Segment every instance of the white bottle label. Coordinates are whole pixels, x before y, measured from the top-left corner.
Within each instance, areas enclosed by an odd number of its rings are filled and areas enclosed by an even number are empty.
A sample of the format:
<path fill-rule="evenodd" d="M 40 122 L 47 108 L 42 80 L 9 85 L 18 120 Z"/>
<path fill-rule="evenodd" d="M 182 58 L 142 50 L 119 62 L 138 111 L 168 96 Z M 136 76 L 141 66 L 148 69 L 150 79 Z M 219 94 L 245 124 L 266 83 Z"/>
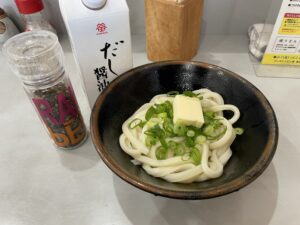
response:
<path fill-rule="evenodd" d="M 90 105 L 92 107 L 98 96 L 108 84 L 120 74 L 132 68 L 132 56 L 131 41 L 129 21 L 129 12 L 125 1 L 125 5 L 123 0 L 108 0 L 107 5 L 96 13 L 91 10 L 87 10 L 84 12 L 93 14 L 89 17 L 81 18 L 77 16 L 71 19 L 65 15 L 64 16 L 72 44 L 73 52 L 76 56 L 81 72 Z M 114 4 L 118 4 L 118 10 L 114 12 Z M 120 2 L 123 2 L 124 7 L 120 9 Z M 77 7 L 84 7 L 82 3 Z"/>

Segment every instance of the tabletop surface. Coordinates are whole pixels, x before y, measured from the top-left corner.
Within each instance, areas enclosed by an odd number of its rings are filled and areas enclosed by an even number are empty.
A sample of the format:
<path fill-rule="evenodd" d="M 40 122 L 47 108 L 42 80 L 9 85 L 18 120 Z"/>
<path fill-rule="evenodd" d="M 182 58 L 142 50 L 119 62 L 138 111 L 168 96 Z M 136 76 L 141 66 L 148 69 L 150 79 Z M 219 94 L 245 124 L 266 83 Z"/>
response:
<path fill-rule="evenodd" d="M 19 81 L 11 72 L 0 53 L 1 68 L 0 73 L 0 179 L 0 225 L 126 225 L 130 224 L 189 225 L 281 225 L 285 224 L 296 225 L 300 224 L 300 177 L 299 173 L 300 169 L 300 120 L 299 113 L 300 79 L 276 78 L 262 78 L 256 76 L 249 58 L 247 47 L 248 41 L 246 36 L 210 36 L 202 40 L 198 55 L 193 59 L 222 66 L 239 74 L 248 80 L 261 90 L 271 103 L 277 116 L 280 131 L 277 151 L 272 162 L 263 174 L 251 184 L 239 191 L 219 198 L 197 201 L 174 200 L 156 196 L 142 191 L 128 184 L 112 173 L 101 160 L 95 150 L 90 137 L 80 148 L 69 151 L 57 150 L 52 144 L 38 118 Z M 66 58 L 66 67 L 69 74 L 86 123 L 88 126 L 90 111 L 86 98 L 82 89 L 81 83 L 68 42 L 64 40 L 63 45 Z M 144 36 L 133 36 L 133 51 L 134 67 L 149 62 L 146 57 Z"/>

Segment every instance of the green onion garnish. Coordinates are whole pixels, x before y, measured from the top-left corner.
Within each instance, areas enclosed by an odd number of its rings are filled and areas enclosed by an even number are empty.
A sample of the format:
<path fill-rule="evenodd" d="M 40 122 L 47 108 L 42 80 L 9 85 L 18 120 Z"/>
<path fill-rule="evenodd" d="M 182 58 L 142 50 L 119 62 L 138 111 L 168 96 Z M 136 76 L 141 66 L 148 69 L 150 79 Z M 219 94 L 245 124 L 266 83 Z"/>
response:
<path fill-rule="evenodd" d="M 191 157 L 191 153 L 189 152 L 187 153 L 183 155 L 182 155 L 181 159 L 183 160 L 181 161 L 188 161 Z"/>
<path fill-rule="evenodd" d="M 161 146 L 157 148 L 155 152 L 156 157 L 159 161 L 160 160 L 166 159 L 167 153 L 167 149 L 166 149 Z"/>
<path fill-rule="evenodd" d="M 187 134 L 188 137 L 194 137 L 195 135 L 195 131 L 193 130 L 188 130 L 186 134 Z"/>
<path fill-rule="evenodd" d="M 141 119 L 135 118 L 135 119 L 131 121 L 128 125 L 129 128 L 132 129 L 136 128 L 136 127 L 140 126 L 140 125 L 143 121 Z"/>
<path fill-rule="evenodd" d="M 163 113 L 160 113 L 157 115 L 158 117 L 163 119 L 168 117 L 168 116 L 166 112 L 161 112 Z"/>
<path fill-rule="evenodd" d="M 150 128 L 143 133 L 145 134 L 152 137 L 160 137 L 164 135 L 164 131 L 162 130 L 158 124 L 156 124 L 156 125 Z"/>
<path fill-rule="evenodd" d="M 197 136 L 197 137 L 195 141 L 197 144 L 204 144 L 206 140 L 206 137 L 202 135 L 201 135 Z"/>
<path fill-rule="evenodd" d="M 210 123 L 214 121 L 215 119 L 215 113 L 210 111 L 205 111 L 203 114 L 205 123 Z"/>
<path fill-rule="evenodd" d="M 176 143 L 176 147 L 173 149 L 172 149 L 175 155 L 178 156 L 183 156 L 185 154 L 186 150 L 186 149 L 185 145 L 181 143 L 179 144 Z"/>
<path fill-rule="evenodd" d="M 159 137 L 159 140 L 162 146 L 162 147 L 167 148 L 168 148 L 168 145 L 164 137 Z"/>
<path fill-rule="evenodd" d="M 190 97 L 198 97 L 198 94 L 196 94 L 191 91 L 185 91 L 184 90 L 183 95 Z"/>
<path fill-rule="evenodd" d="M 191 154 L 191 158 L 193 159 L 195 165 L 199 165 L 201 161 L 201 155 L 198 149 L 196 148 L 192 148 Z"/>
<path fill-rule="evenodd" d="M 166 107 L 168 107 L 164 104 L 155 104 L 155 113 L 157 114 L 164 113 L 166 111 Z"/>
<path fill-rule="evenodd" d="M 235 131 L 237 135 L 242 135 L 244 133 L 244 129 L 242 128 L 235 128 Z"/>
<path fill-rule="evenodd" d="M 166 111 L 169 117 L 169 118 L 173 118 L 173 106 L 171 102 L 169 101 L 167 101 L 164 103 L 166 107 Z"/>
<path fill-rule="evenodd" d="M 150 136 L 147 136 L 145 140 L 145 143 L 147 147 L 150 147 L 154 145 L 158 142 L 158 139 Z"/>
<path fill-rule="evenodd" d="M 212 136 L 212 135 L 214 131 L 214 129 L 212 125 L 208 125 L 204 127 L 203 132 L 206 136 Z"/>
<path fill-rule="evenodd" d="M 151 106 L 147 111 L 145 115 L 145 118 L 147 121 L 150 120 L 155 113 L 155 110 L 153 106 Z"/>
<path fill-rule="evenodd" d="M 168 143 L 169 148 L 173 150 L 179 145 L 174 141 L 170 140 Z"/>
<path fill-rule="evenodd" d="M 182 146 L 177 146 L 174 150 L 174 154 L 177 156 L 182 156 L 185 154 L 185 150 L 186 149 L 182 148 Z"/>
<path fill-rule="evenodd" d="M 186 137 L 185 141 L 185 145 L 188 147 L 194 147 L 195 145 L 195 140 L 194 142 L 193 138 L 189 137 Z"/>
<path fill-rule="evenodd" d="M 144 134 L 153 138 L 155 138 L 159 140 L 161 144 L 164 148 L 168 148 L 168 145 L 165 139 L 166 133 L 165 135 L 165 131 L 161 128 L 160 127 L 157 123 L 156 125 L 150 128 L 144 132 Z"/>
<path fill-rule="evenodd" d="M 187 130 L 186 126 L 177 124 L 175 124 L 174 127 L 174 133 L 178 135 L 179 136 L 185 136 L 185 135 L 187 131 Z"/>
<path fill-rule="evenodd" d="M 172 121 L 170 119 L 166 119 L 163 124 L 163 129 L 164 127 L 165 131 L 171 134 L 173 134 L 174 130 L 174 127 Z"/>
<path fill-rule="evenodd" d="M 167 93 L 168 98 L 169 97 L 173 97 L 180 94 L 179 93 L 178 91 L 171 91 Z"/>
<path fill-rule="evenodd" d="M 170 101 L 166 101 L 160 104 L 156 104 L 148 109 L 146 113 L 145 118 L 147 121 L 151 119 L 152 118 L 158 118 L 156 117 L 163 118 L 168 118 L 172 119 L 173 117 L 173 107 L 171 102 Z"/>

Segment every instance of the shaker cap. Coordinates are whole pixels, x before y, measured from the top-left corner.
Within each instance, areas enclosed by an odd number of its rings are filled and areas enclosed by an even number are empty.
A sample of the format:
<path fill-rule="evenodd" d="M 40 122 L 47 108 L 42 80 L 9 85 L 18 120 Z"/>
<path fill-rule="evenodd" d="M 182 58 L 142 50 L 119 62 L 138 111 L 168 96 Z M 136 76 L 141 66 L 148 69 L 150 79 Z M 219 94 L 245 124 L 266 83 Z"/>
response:
<path fill-rule="evenodd" d="M 99 9 L 101 8 L 106 4 L 107 0 L 82 0 L 82 2 L 87 8 L 94 9 Z"/>
<path fill-rule="evenodd" d="M 54 33 L 48 31 L 42 30 L 32 31 L 24 32 L 20 34 L 16 35 L 8 40 L 4 43 L 2 51 L 12 69 L 18 76 L 26 85 L 32 85 L 41 84 L 47 83 L 53 79 L 57 79 L 57 75 L 58 76 L 62 75 L 64 70 L 63 61 L 63 53 L 57 37 Z"/>
<path fill-rule="evenodd" d="M 44 6 L 42 0 L 15 0 L 16 6 L 17 4 L 18 9 L 21 14 L 30 14 L 38 12 L 42 10 L 43 10 Z"/>

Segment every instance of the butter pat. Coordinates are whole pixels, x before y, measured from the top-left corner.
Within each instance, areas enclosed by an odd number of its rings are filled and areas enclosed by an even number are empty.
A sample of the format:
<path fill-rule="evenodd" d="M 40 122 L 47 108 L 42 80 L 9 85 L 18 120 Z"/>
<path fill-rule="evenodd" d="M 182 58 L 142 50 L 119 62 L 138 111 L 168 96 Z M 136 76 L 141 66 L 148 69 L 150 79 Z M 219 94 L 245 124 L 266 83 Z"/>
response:
<path fill-rule="evenodd" d="M 194 126 L 199 128 L 204 124 L 204 120 L 203 113 L 201 105 L 200 100 L 194 97 L 190 97 L 181 95 L 176 95 L 173 102 L 173 120 L 174 124 L 177 124 L 189 126 Z"/>

